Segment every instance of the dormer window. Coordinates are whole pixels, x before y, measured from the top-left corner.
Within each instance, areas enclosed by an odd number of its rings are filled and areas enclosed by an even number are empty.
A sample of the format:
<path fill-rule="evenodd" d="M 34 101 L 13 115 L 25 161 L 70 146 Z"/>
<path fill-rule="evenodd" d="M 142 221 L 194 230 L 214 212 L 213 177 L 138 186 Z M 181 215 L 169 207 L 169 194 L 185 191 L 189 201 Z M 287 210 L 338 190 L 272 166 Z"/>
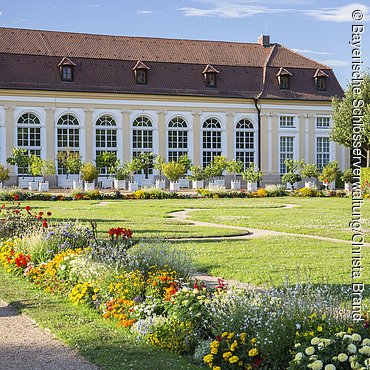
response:
<path fill-rule="evenodd" d="M 214 88 L 217 87 L 217 75 L 219 72 L 218 70 L 213 67 L 212 67 L 209 63 L 203 71 L 204 79 L 205 79 L 206 87 L 210 87 Z"/>
<path fill-rule="evenodd" d="M 150 70 L 150 68 L 140 61 L 138 61 L 134 67 L 133 69 L 135 74 L 135 78 L 136 84 L 142 85 L 146 85 L 148 80 L 148 70 Z"/>
<path fill-rule="evenodd" d="M 280 89 L 285 90 L 291 89 L 290 88 L 290 77 L 293 75 L 288 70 L 282 67 L 281 67 L 277 74 L 275 75 L 277 76 Z"/>
<path fill-rule="evenodd" d="M 319 91 L 326 91 L 327 89 L 327 79 L 329 76 L 328 74 L 323 71 L 319 69 L 317 69 L 313 77 L 315 79 L 316 89 Z"/>
<path fill-rule="evenodd" d="M 61 80 L 63 81 L 72 82 L 74 78 L 74 67 L 77 65 L 65 56 L 60 63 L 58 65 L 59 69 L 60 67 L 60 72 Z"/>

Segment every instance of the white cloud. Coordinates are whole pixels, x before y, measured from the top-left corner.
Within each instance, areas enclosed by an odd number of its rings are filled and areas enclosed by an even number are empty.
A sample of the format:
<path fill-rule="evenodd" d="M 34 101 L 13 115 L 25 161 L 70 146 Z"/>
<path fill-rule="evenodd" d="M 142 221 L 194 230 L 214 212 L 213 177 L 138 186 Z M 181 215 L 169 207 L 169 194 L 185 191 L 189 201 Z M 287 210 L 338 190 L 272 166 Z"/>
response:
<path fill-rule="evenodd" d="M 0 10 L 0 15 L 1 17 L 2 13 Z"/>
<path fill-rule="evenodd" d="M 99 4 L 88 4 L 86 5 L 81 5 L 81 7 L 92 7 L 93 8 L 102 6 Z"/>
<path fill-rule="evenodd" d="M 366 18 L 370 11 L 370 8 L 363 4 L 357 3 L 351 3 L 341 7 L 331 8 L 324 8 L 313 10 L 305 10 L 304 13 L 309 16 L 310 16 L 319 20 L 337 22 L 353 22 L 352 15 L 353 10 L 361 10 L 364 16 L 364 21 Z"/>
<path fill-rule="evenodd" d="M 340 60 L 330 59 L 328 60 L 320 61 L 320 63 L 322 63 L 332 67 L 340 67 L 349 66 L 350 64 L 351 63 L 346 61 Z"/>
<path fill-rule="evenodd" d="M 252 5 L 246 5 L 234 3 L 235 4 L 223 4 L 217 5 L 213 8 L 209 9 L 203 9 L 188 7 L 184 7 L 179 9 L 184 15 L 189 17 L 193 16 L 204 17 L 235 18 L 241 18 L 253 16 L 258 14 L 267 13 L 271 14 L 276 13 L 289 13 L 295 11 L 292 9 L 279 9 L 269 8 L 264 6 Z"/>
<path fill-rule="evenodd" d="M 297 52 L 300 53 L 305 54 L 309 54 L 326 55 L 330 55 L 333 53 L 320 51 L 315 51 L 307 49 L 299 49 L 295 48 L 297 49 L 292 49 L 292 50 Z"/>
<path fill-rule="evenodd" d="M 137 11 L 137 14 L 147 15 L 148 14 L 164 14 L 161 12 L 149 10 L 139 10 L 141 11 Z"/>

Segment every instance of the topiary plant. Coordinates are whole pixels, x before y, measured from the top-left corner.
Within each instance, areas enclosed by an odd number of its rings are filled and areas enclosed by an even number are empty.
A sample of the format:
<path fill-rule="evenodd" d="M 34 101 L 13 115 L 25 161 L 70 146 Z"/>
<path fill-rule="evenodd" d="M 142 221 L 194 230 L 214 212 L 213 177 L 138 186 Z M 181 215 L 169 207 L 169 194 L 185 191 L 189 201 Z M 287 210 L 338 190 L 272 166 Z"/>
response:
<path fill-rule="evenodd" d="M 244 163 L 241 161 L 233 159 L 233 160 L 228 161 L 226 165 L 226 170 L 234 175 L 234 181 L 236 181 L 236 178 L 237 174 L 241 174 L 244 168 Z"/>
<path fill-rule="evenodd" d="M 86 182 L 91 182 L 95 181 L 98 177 L 99 175 L 99 171 L 96 166 L 92 163 L 86 163 L 82 165 L 81 172 L 82 176 L 82 180 Z"/>
<path fill-rule="evenodd" d="M 303 166 L 302 173 L 302 177 L 304 178 L 308 178 L 310 182 L 314 178 L 318 178 L 319 174 L 319 171 L 316 165 L 317 164 L 306 164 Z"/>
<path fill-rule="evenodd" d="M 18 148 L 13 148 L 13 152 L 11 157 L 7 158 L 6 162 L 11 165 L 16 166 L 19 172 L 17 173 L 22 172 L 22 176 L 23 178 L 26 171 L 27 171 L 30 164 L 30 158 L 26 149 Z"/>
<path fill-rule="evenodd" d="M 173 182 L 175 182 L 179 180 L 179 178 L 183 177 L 186 171 L 184 164 L 178 162 L 172 161 L 171 162 L 165 163 L 163 166 L 163 172 L 168 179 Z"/>
<path fill-rule="evenodd" d="M 263 177 L 263 173 L 259 170 L 257 169 L 256 171 L 256 165 L 252 162 L 251 162 L 246 170 L 242 172 L 242 178 L 248 182 L 254 183 L 259 182 L 261 181 Z"/>

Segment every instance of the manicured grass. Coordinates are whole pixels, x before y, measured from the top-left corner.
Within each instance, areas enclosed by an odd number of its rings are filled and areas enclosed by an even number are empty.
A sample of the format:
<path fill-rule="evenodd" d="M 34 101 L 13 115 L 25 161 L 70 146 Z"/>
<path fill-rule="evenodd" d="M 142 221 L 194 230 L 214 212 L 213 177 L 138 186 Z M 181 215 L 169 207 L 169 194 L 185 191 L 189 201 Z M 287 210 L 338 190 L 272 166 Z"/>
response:
<path fill-rule="evenodd" d="M 157 349 L 139 341 L 125 329 L 115 327 L 113 323 L 105 320 L 92 309 L 82 305 L 75 306 L 65 298 L 53 296 L 35 289 L 30 283 L 23 278 L 14 276 L 5 272 L 0 267 L 0 297 L 14 307 L 20 312 L 26 314 L 35 320 L 42 327 L 47 328 L 59 338 L 69 345 L 78 349 L 81 355 L 86 357 L 103 369 L 112 370 L 123 369 L 144 370 L 172 369 L 179 370 L 187 369 L 194 370 L 200 368 L 191 363 L 191 359 L 179 356 L 175 354 Z"/>
<path fill-rule="evenodd" d="M 351 245 L 330 242 L 297 237 L 273 236 L 246 240 L 233 240 L 214 242 L 180 242 L 178 246 L 191 252 L 197 268 L 211 275 L 253 284 L 263 286 L 281 285 L 287 276 L 292 281 L 320 283 L 327 282 L 340 285 L 351 283 Z M 363 282 L 368 283 L 370 279 L 370 248 L 363 248 L 362 253 L 364 257 L 363 262 Z"/>

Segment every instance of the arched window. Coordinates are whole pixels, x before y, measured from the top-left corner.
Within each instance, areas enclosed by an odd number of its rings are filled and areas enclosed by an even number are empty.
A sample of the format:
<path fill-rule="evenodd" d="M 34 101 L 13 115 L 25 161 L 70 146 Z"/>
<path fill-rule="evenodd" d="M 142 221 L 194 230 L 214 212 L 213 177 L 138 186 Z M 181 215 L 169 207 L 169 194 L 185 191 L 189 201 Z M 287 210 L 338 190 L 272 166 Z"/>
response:
<path fill-rule="evenodd" d="M 236 140 L 235 144 L 236 152 L 236 159 L 244 163 L 245 168 L 247 168 L 251 162 L 255 162 L 255 145 L 254 143 L 255 135 L 253 123 L 247 119 L 241 119 L 236 125 L 236 137 L 235 135 Z"/>
<path fill-rule="evenodd" d="M 79 121 L 74 115 L 70 114 L 65 114 L 58 120 L 57 125 L 57 152 L 59 152 L 67 150 L 71 152 L 80 152 L 80 134 Z M 58 174 L 65 174 L 66 170 L 58 163 Z"/>
<path fill-rule="evenodd" d="M 117 127 L 116 122 L 113 117 L 108 115 L 104 115 L 99 118 L 96 122 L 95 139 L 95 149 L 96 147 L 95 158 L 96 158 L 104 152 L 111 152 L 117 155 Z M 101 174 L 107 174 L 108 168 L 103 168 L 99 170 Z"/>
<path fill-rule="evenodd" d="M 41 156 L 41 126 L 39 118 L 35 114 L 31 113 L 26 113 L 19 117 L 17 124 L 17 138 L 16 140 L 18 148 L 26 149 L 29 155 L 36 154 L 34 155 Z M 23 175 L 28 173 L 28 168 L 18 167 L 18 174 Z"/>
<path fill-rule="evenodd" d="M 169 122 L 168 127 L 168 161 L 177 161 L 181 155 L 188 155 L 188 127 L 186 121 L 180 117 L 175 117 Z"/>
<path fill-rule="evenodd" d="M 144 116 L 139 116 L 141 117 L 137 117 L 133 123 L 133 157 L 137 157 L 141 152 L 153 152 L 153 125 L 150 119 Z M 152 174 L 154 168 L 150 167 L 148 174 Z"/>
<path fill-rule="evenodd" d="M 222 155 L 221 138 L 221 125 L 219 121 L 215 118 L 208 118 L 203 124 L 203 167 L 205 167 L 212 162 L 214 157 Z"/>

